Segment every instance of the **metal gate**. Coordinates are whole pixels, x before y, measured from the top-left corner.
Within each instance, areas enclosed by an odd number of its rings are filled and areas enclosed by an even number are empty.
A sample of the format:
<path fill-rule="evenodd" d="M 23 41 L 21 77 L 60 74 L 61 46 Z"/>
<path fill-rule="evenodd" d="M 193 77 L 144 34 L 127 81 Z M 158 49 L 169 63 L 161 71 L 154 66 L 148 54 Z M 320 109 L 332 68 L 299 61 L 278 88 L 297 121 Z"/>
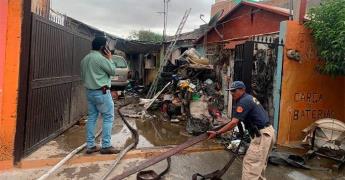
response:
<path fill-rule="evenodd" d="M 283 42 L 278 42 L 278 39 L 273 37 L 253 37 L 253 39 L 249 40 L 242 44 L 236 45 L 235 48 L 235 52 L 234 75 L 234 80 L 238 80 L 244 82 L 247 88 L 247 92 L 252 92 L 253 79 L 253 75 L 255 76 L 257 61 L 254 56 L 261 50 L 264 45 L 266 49 L 270 49 L 273 53 L 271 54 L 275 57 L 273 57 L 276 62 L 278 46 L 283 46 Z"/>
<path fill-rule="evenodd" d="M 91 38 L 79 34 L 37 15 L 32 14 L 30 56 L 28 78 L 29 81 L 27 93 L 26 114 L 24 130 L 24 144 L 23 151 L 25 155 L 31 152 L 37 148 L 42 144 L 55 137 L 72 125 L 87 113 L 87 108 L 84 89 L 80 77 L 80 60 L 89 52 L 91 45 Z"/>
<path fill-rule="evenodd" d="M 277 54 L 279 46 L 283 46 L 283 42 L 279 42 L 278 38 L 273 36 L 269 37 L 264 37 L 254 37 L 248 41 L 242 44 L 236 45 L 235 50 L 234 76 L 234 80 L 239 80 L 244 82 L 247 88 L 247 92 L 253 95 L 260 101 L 263 106 L 268 112 L 270 118 L 273 124 L 274 109 L 273 104 L 273 88 L 274 79 L 277 63 Z"/>
<path fill-rule="evenodd" d="M 235 46 L 235 53 L 234 72 L 234 80 L 237 81 L 242 81 L 245 83 L 247 92 L 250 93 L 251 91 L 251 82 L 253 61 L 254 43 L 253 41 L 246 41 L 245 43 L 241 44 Z"/>

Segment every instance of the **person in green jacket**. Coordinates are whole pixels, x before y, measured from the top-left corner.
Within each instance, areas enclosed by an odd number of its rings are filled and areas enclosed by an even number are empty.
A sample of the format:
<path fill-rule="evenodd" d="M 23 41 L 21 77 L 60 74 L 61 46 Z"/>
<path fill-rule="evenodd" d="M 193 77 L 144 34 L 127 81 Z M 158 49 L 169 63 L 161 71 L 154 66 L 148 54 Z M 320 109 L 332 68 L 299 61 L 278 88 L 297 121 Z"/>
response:
<path fill-rule="evenodd" d="M 114 148 L 111 143 L 111 135 L 114 117 L 114 102 L 113 102 L 110 90 L 111 84 L 111 76 L 115 76 L 115 64 L 112 60 L 112 55 L 107 46 L 107 41 L 106 37 L 96 37 L 92 42 L 92 49 L 90 53 L 85 56 L 81 62 L 81 78 L 83 82 L 86 89 L 87 100 L 88 104 L 88 113 L 86 137 L 87 147 L 86 153 L 89 154 L 99 151 L 103 154 L 115 154 L 120 152 Z M 102 144 L 102 148 L 98 147 L 95 143 L 95 130 L 96 124 L 99 114 L 101 114 L 103 121 Z"/>

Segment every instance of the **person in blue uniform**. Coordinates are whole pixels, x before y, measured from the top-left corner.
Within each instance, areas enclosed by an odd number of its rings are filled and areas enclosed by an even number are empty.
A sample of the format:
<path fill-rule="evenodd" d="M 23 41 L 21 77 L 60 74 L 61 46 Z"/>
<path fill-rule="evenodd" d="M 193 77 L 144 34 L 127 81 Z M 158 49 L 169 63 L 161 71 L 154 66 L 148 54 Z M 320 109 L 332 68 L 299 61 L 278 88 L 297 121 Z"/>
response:
<path fill-rule="evenodd" d="M 235 102 L 233 106 L 233 112 L 231 121 L 221 129 L 217 131 L 208 131 L 209 139 L 213 138 L 218 135 L 233 129 L 238 123 L 243 122 L 251 137 L 251 142 L 249 147 L 243 160 L 242 180 L 266 179 L 264 173 L 267 166 L 268 155 L 271 150 L 275 140 L 275 133 L 273 128 L 269 120 L 268 114 L 257 99 L 251 95 L 246 93 L 246 88 L 245 84 L 241 81 L 234 81 L 231 85 L 230 89 L 227 89 L 230 91 Z"/>

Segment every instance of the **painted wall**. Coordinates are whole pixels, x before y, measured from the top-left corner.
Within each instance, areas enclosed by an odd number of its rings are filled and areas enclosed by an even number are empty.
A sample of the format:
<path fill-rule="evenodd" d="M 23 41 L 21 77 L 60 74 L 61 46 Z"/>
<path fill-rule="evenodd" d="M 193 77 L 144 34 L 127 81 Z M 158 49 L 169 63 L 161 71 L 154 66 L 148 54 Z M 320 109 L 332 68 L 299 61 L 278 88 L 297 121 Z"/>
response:
<path fill-rule="evenodd" d="M 21 36 L 22 14 L 22 6 L 23 0 L 7 0 L 7 2 L 1 1 L 0 6 L 0 19 L 3 20 L 6 16 L 6 8 L 7 10 L 7 22 L 1 21 L 0 28 L 2 32 L 7 29 L 7 33 L 5 37 L 7 41 L 1 41 L 0 48 L 0 57 L 1 55 L 0 64 L 1 64 L 0 69 L 1 69 L 0 74 L 4 77 L 0 86 L 3 90 L 1 102 L 0 131 L 0 170 L 11 168 L 13 165 L 13 157 L 14 141 L 16 124 L 17 108 L 18 88 L 19 72 L 20 54 Z M 3 49 L 5 46 L 5 55 L 4 57 Z M 1 33 L 1 37 L 3 38 L 5 34 Z"/>
<path fill-rule="evenodd" d="M 0 1 L 0 120 L 1 118 L 2 103 L 3 89 L 3 76 L 5 59 L 6 43 L 7 25 L 7 16 L 8 6 L 8 2 L 7 0 L 4 0 Z"/>
<path fill-rule="evenodd" d="M 305 137 L 304 136 L 301 131 L 315 121 L 322 118 L 331 117 L 345 122 L 345 77 L 340 77 L 336 78 L 325 75 L 320 75 L 316 70 L 319 60 L 316 54 L 316 50 L 313 44 L 311 35 L 309 30 L 302 25 L 299 25 L 298 22 L 288 21 L 286 28 L 286 40 L 284 49 L 283 66 L 282 89 L 281 93 L 280 112 L 278 144 L 286 144 L 301 140 Z M 289 59 L 286 55 L 288 49 L 295 49 L 299 51 L 301 55 L 301 61 L 299 62 Z"/>
<path fill-rule="evenodd" d="M 262 34 L 279 31 L 279 26 L 281 21 L 284 21 L 288 19 L 288 17 L 282 15 L 278 15 L 267 11 L 262 10 L 262 11 L 255 13 L 252 17 L 250 14 L 252 7 L 246 6 L 244 5 L 235 11 L 232 15 L 227 17 L 225 21 L 232 20 L 224 24 L 224 28 L 222 25 L 218 25 L 218 29 L 220 33 L 224 35 L 224 40 L 249 36 L 258 34 Z M 221 39 L 214 30 L 210 31 L 207 37 L 208 43 L 216 42 L 221 41 Z M 203 40 L 199 40 L 199 43 L 204 41 Z"/>

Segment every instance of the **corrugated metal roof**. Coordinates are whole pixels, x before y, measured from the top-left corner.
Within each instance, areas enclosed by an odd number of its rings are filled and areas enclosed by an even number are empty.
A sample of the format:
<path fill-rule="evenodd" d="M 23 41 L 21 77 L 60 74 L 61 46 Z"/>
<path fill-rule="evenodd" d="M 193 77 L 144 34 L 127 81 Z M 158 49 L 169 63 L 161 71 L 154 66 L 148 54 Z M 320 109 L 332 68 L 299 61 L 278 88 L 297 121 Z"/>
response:
<path fill-rule="evenodd" d="M 183 33 L 181 34 L 179 40 L 194 40 L 198 38 L 206 32 L 206 28 L 208 27 L 203 25 L 199 28 L 194 30 L 194 31 Z M 174 36 L 167 36 L 166 38 L 166 42 L 171 42 L 174 38 Z"/>

